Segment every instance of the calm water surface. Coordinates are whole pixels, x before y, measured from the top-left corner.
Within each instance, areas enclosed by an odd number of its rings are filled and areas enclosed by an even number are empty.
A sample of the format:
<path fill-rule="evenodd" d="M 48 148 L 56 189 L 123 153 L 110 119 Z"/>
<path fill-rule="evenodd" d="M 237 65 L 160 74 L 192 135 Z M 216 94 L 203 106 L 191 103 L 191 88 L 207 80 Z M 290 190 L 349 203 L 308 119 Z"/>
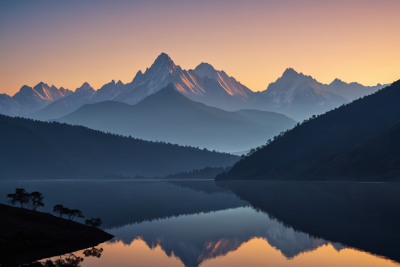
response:
<path fill-rule="evenodd" d="M 3 204 L 6 200 L 4 195 L 11 192 L 17 187 L 23 187 L 28 191 L 41 191 L 45 197 L 45 212 L 49 211 L 57 204 L 80 209 L 87 218 L 100 217 L 103 221 L 103 230 L 117 237 L 90 249 L 99 253 L 86 257 L 83 250 L 72 253 L 84 259 L 79 266 L 277 266 L 400 266 L 398 257 L 399 245 L 398 217 L 400 189 L 398 185 L 343 183 L 219 182 L 209 181 L 38 181 L 22 182 L 1 182 L 0 199 Z"/>

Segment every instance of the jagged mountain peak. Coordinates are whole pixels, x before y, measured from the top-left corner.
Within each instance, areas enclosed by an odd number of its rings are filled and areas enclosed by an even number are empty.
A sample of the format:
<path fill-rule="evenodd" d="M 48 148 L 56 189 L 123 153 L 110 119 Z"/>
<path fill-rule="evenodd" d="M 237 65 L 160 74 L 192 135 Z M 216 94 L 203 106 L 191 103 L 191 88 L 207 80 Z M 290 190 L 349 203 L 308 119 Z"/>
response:
<path fill-rule="evenodd" d="M 37 91 L 38 90 L 42 90 L 44 88 L 50 88 L 46 83 L 42 82 L 39 83 L 35 86 L 32 88 Z"/>
<path fill-rule="evenodd" d="M 115 84 L 119 86 L 121 85 L 124 85 L 122 81 L 120 80 Z"/>
<path fill-rule="evenodd" d="M 25 92 L 32 91 L 33 89 L 33 88 L 27 85 L 23 85 L 19 91 L 19 92 L 16 93 L 16 94 Z"/>
<path fill-rule="evenodd" d="M 159 63 L 157 64 L 161 63 L 165 63 L 166 62 L 174 64 L 172 59 L 165 53 L 161 53 L 156 59 L 154 63 L 156 64 Z"/>
<path fill-rule="evenodd" d="M 42 82 L 40 82 L 34 87 L 39 86 L 47 85 L 46 86 L 48 85 L 46 84 L 45 83 L 41 81 Z"/>
<path fill-rule="evenodd" d="M 157 57 L 156 61 L 157 60 L 171 60 L 171 59 L 168 54 L 167 54 L 163 52 Z"/>
<path fill-rule="evenodd" d="M 290 77 L 301 74 L 303 73 L 299 73 L 292 68 L 287 68 L 284 72 L 282 76 L 283 77 Z"/>
<path fill-rule="evenodd" d="M 330 83 L 330 85 L 342 85 L 349 84 L 337 78 L 335 80 Z"/>
<path fill-rule="evenodd" d="M 75 92 L 90 91 L 94 91 L 94 90 L 86 81 L 81 87 L 77 88 Z"/>
<path fill-rule="evenodd" d="M 150 68 L 150 70 L 153 69 L 157 68 L 155 69 L 163 68 L 167 67 L 168 71 L 172 74 L 178 67 L 169 56 L 165 53 L 161 53 L 157 58 Z M 146 71 L 147 72 L 149 69 L 146 70 Z"/>
<path fill-rule="evenodd" d="M 82 88 L 87 89 L 91 87 L 86 81 L 80 88 Z"/>
<path fill-rule="evenodd" d="M 215 73 L 217 72 L 215 68 L 210 64 L 209 63 L 205 63 L 203 62 L 196 67 L 194 71 L 201 77 L 205 77 L 212 78 Z"/>

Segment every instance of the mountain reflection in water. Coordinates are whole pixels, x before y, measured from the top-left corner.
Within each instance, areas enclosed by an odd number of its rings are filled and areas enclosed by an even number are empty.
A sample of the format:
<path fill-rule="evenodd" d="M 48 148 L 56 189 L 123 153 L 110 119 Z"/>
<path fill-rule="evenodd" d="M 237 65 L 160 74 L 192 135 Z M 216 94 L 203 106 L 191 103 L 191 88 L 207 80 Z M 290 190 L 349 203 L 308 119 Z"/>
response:
<path fill-rule="evenodd" d="M 124 266 L 256 266 L 399 266 L 399 245 L 400 187 L 396 184 L 380 184 L 244 181 L 225 182 L 203 181 L 78 181 L 48 182 L 25 182 L 24 187 L 29 191 L 40 191 L 46 196 L 45 211 L 57 203 L 80 209 L 88 217 L 99 217 L 103 219 L 105 231 L 116 236 L 113 240 L 99 245 L 101 257 L 86 257 L 79 265 L 83 267 Z M 1 183 L 0 196 L 22 186 L 17 182 Z M 96 255 L 97 251 L 89 248 L 85 251 L 72 252 L 76 255 Z"/>
<path fill-rule="evenodd" d="M 186 216 L 163 220 L 132 225 L 107 231 L 117 237 L 115 242 L 121 241 L 125 244 L 130 244 L 136 240 L 143 240 L 149 248 L 153 249 L 159 246 L 169 256 L 173 255 L 178 258 L 187 266 L 193 267 L 198 266 L 204 261 L 228 254 L 229 252 L 237 250 L 243 244 L 254 238 L 262 238 L 278 250 L 288 259 L 292 258 L 299 254 L 307 251 L 311 251 L 323 245 L 329 244 L 329 242 L 318 238 L 312 238 L 307 234 L 295 231 L 291 228 L 286 227 L 277 221 L 269 218 L 266 214 L 256 212 L 251 208 L 239 208 L 212 213 Z M 345 247 L 339 244 L 332 245 L 339 250 Z"/>

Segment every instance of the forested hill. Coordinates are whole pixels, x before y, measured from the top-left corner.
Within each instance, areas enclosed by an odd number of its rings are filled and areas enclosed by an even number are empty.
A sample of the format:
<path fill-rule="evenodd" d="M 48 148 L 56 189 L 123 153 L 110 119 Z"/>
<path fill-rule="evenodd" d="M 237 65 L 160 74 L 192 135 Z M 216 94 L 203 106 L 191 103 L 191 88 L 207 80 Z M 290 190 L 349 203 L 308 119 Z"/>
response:
<path fill-rule="evenodd" d="M 218 180 L 241 179 L 275 179 L 298 180 L 386 181 L 400 179 L 400 148 L 400 139 L 397 134 L 399 130 L 398 124 L 400 120 L 400 80 L 391 85 L 371 95 L 357 100 L 351 103 L 304 122 L 293 129 L 278 137 L 270 144 L 238 162 L 228 173 L 216 176 Z"/>
<path fill-rule="evenodd" d="M 147 176 L 164 176 L 170 174 L 208 167 L 225 167 L 230 166 L 240 158 L 229 154 L 213 152 L 192 147 L 187 147 L 161 142 L 151 142 L 93 130 L 80 126 L 74 126 L 52 122 L 42 122 L 21 118 L 16 118 L 0 115 L 0 138 L 1 142 L 0 157 L 1 166 L 0 171 L 0 179 L 20 179 L 97 178 L 111 174 L 115 175 L 130 176 L 140 175 Z"/>

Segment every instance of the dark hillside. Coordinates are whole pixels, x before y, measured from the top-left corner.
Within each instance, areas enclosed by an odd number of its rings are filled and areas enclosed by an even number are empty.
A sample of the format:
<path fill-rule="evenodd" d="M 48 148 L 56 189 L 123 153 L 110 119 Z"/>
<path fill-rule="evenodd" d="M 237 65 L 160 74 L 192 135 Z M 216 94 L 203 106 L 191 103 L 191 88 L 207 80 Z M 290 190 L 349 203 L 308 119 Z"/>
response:
<path fill-rule="evenodd" d="M 15 177 L 15 174 L 26 175 L 34 173 L 40 176 L 57 173 L 57 169 L 60 170 L 65 166 L 63 162 L 65 160 L 56 148 L 53 146 L 46 140 L 27 128 L 11 122 L 0 120 L 0 141 L 1 139 L 0 160 L 1 164 L 0 171 L 0 177 L 3 179 L 11 178 Z"/>
<path fill-rule="evenodd" d="M 105 133 L 80 126 L 73 126 L 55 122 L 49 123 L 20 118 L 13 118 L 0 115 L 0 126 L 1 144 L 0 157 L 2 164 L 0 171 L 0 179 L 8 179 L 19 178 L 23 179 L 42 178 L 82 178 L 110 174 L 121 174 L 127 176 L 141 175 L 146 176 L 163 176 L 173 173 L 208 167 L 226 167 L 231 165 L 239 158 L 232 155 L 165 143 L 144 141 L 138 139 Z"/>
<path fill-rule="evenodd" d="M 12 207 L 0 204 L 0 266 L 17 266 L 22 263 L 27 263 L 49 257 L 56 256 L 93 246 L 95 246 L 112 238 L 113 236 L 99 229 L 89 227 L 77 222 L 56 217 L 50 214 L 19 208 Z"/>
<path fill-rule="evenodd" d="M 397 145 L 395 128 L 381 139 L 371 141 L 381 135 L 400 120 L 400 80 L 374 94 L 355 101 L 351 103 L 304 122 L 274 141 L 263 149 L 259 150 L 235 165 L 226 175 L 220 175 L 216 179 L 264 179 L 317 180 L 336 179 L 343 180 L 386 180 L 394 177 L 390 175 L 383 178 L 382 174 L 389 173 L 398 169 L 396 164 L 389 164 L 398 160 L 399 150 L 392 150 L 392 143 Z M 384 159 L 386 166 L 383 170 L 379 165 L 373 165 L 369 171 L 375 174 L 365 178 L 365 171 L 361 170 L 368 165 L 368 161 L 380 161 Z M 369 153 L 366 161 L 360 162 L 362 157 L 360 148 L 371 149 L 378 143 L 386 146 L 375 151 L 379 154 Z M 347 165 L 343 169 L 343 165 L 347 160 L 339 159 L 342 155 L 349 152 L 359 146 L 358 150 L 351 152 L 351 158 L 359 167 L 354 168 Z M 342 161 L 341 165 L 333 161 Z M 335 172 L 332 166 L 337 166 Z M 362 153 L 367 153 L 365 149 Z M 332 169 L 327 170 L 327 166 Z"/>
<path fill-rule="evenodd" d="M 365 143 L 360 145 L 332 161 L 312 169 L 305 175 L 316 178 L 323 177 L 326 179 L 336 180 L 340 178 L 345 178 L 346 180 L 373 177 L 377 180 L 393 180 L 400 181 L 400 122 L 397 122 L 385 132 L 377 137 Z"/>

